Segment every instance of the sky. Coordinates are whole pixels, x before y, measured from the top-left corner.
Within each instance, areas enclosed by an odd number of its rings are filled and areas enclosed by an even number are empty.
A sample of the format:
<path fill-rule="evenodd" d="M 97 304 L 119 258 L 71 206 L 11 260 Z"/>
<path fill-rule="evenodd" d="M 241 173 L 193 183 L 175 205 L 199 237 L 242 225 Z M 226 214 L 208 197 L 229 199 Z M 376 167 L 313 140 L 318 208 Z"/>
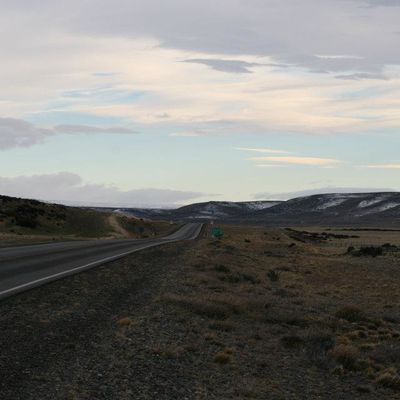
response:
<path fill-rule="evenodd" d="M 64 3 L 45 0 L 1 0 L 0 22 L 0 194 L 79 204 L 126 206 L 154 206 L 171 207 L 199 201 L 284 199 L 313 193 L 400 190 L 400 0 L 70 0 Z"/>

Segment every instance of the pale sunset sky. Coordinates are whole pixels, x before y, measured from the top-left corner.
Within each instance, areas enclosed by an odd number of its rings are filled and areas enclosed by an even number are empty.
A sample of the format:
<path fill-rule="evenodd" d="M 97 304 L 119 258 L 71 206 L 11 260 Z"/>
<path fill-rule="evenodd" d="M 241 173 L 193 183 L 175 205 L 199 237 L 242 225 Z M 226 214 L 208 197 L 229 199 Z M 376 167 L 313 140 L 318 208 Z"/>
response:
<path fill-rule="evenodd" d="M 68 0 L 0 0 L 0 81 L 0 194 L 71 203 L 125 206 L 175 206 L 198 201 L 284 199 L 307 193 L 394 190 L 400 189 L 400 0 Z"/>

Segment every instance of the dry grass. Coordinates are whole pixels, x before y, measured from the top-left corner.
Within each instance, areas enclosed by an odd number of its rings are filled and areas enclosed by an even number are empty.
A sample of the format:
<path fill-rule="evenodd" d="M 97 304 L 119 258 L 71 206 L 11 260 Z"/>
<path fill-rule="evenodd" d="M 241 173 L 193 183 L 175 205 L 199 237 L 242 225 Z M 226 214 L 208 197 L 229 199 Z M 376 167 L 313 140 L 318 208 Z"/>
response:
<path fill-rule="evenodd" d="M 388 388 L 395 389 L 400 389 L 400 378 L 396 370 L 392 369 L 391 369 L 383 371 L 375 380 L 375 384 Z"/>
<path fill-rule="evenodd" d="M 232 349 L 226 348 L 224 350 L 217 353 L 214 357 L 214 362 L 222 365 L 231 363 L 233 359 L 232 358 L 232 353 L 233 353 Z"/>
<path fill-rule="evenodd" d="M 118 327 L 128 327 L 134 324 L 134 321 L 129 317 L 126 317 L 119 319 L 116 323 Z"/>
<path fill-rule="evenodd" d="M 346 305 L 337 310 L 335 314 L 338 318 L 346 319 L 347 321 L 354 322 L 366 321 L 367 318 L 365 314 L 359 307 L 352 305 Z"/>
<path fill-rule="evenodd" d="M 356 370 L 358 365 L 359 357 L 359 353 L 357 348 L 353 346 L 340 344 L 331 350 L 329 354 L 331 358 L 348 370 Z"/>
<path fill-rule="evenodd" d="M 183 321 L 199 321 L 198 329 L 202 332 L 198 351 L 210 355 L 214 364 L 226 365 L 233 363 L 233 356 L 226 348 L 237 347 L 241 351 L 235 351 L 235 379 L 241 381 L 241 375 L 254 375 L 249 392 L 252 398 L 265 398 L 265 381 L 256 377 L 272 365 L 281 365 L 285 359 L 285 381 L 281 380 L 283 388 L 291 378 L 291 385 L 296 385 L 296 376 L 307 376 L 311 364 L 326 379 L 326 371 L 345 376 L 349 386 L 353 375 L 370 381 L 372 385 L 360 385 L 359 378 L 354 380 L 354 393 L 369 393 L 375 386 L 396 389 L 397 373 L 390 374 L 390 379 L 385 375 L 396 363 L 387 346 L 389 342 L 400 341 L 400 321 L 391 310 L 396 302 L 400 302 L 400 275 L 394 255 L 378 257 L 346 257 L 346 249 L 351 245 L 359 247 L 367 245 L 363 233 L 357 233 L 358 238 L 325 240 L 320 243 L 295 243 L 281 230 L 246 229 L 242 227 L 225 227 L 225 237 L 221 240 L 205 239 L 192 249 L 187 260 L 185 279 L 186 290 L 175 293 L 164 294 L 160 300 L 164 304 L 177 310 Z M 394 239 L 393 232 L 388 232 L 391 241 L 400 244 L 400 232 Z M 365 237 L 372 241 L 372 233 L 368 230 Z M 298 370 L 300 364 L 304 369 Z M 280 381 L 279 375 L 274 379 Z"/>

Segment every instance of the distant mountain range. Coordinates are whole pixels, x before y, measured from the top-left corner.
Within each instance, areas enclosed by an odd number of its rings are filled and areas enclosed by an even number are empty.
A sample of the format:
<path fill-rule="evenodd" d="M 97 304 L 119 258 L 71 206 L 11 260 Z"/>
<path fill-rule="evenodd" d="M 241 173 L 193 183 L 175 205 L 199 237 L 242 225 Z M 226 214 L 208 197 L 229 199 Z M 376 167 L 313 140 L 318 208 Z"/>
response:
<path fill-rule="evenodd" d="M 123 213 L 128 213 L 137 217 L 144 218 L 159 218 L 177 220 L 194 220 L 222 220 L 242 218 L 246 218 L 255 212 L 267 209 L 281 203 L 280 201 L 261 201 L 239 202 L 217 201 L 209 201 L 211 202 L 197 203 L 188 205 L 175 209 L 157 209 L 135 208 L 122 208 L 115 211 Z"/>
<path fill-rule="evenodd" d="M 244 222 L 276 226 L 308 226 L 312 225 L 325 226 L 349 226 L 400 228 L 400 192 L 383 192 L 381 193 L 327 194 L 315 195 L 297 198 L 286 201 L 219 202 L 215 201 L 189 205 L 171 210 L 157 209 L 128 208 L 115 210 L 121 213 L 126 213 L 141 218 L 151 218 L 176 220 L 214 220 L 224 222 Z"/>

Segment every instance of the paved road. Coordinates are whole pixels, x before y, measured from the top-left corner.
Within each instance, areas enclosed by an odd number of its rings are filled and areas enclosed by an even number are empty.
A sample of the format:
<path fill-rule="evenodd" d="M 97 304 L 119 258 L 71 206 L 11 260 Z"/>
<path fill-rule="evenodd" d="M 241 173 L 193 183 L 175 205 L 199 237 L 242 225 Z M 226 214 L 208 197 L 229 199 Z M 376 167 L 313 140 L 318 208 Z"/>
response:
<path fill-rule="evenodd" d="M 170 235 L 162 238 L 134 240 L 127 239 L 123 240 L 100 240 L 67 242 L 0 248 L 0 299 L 44 284 L 94 267 L 117 259 L 143 249 L 183 240 L 194 240 L 199 234 L 203 225 L 199 223 L 189 223 Z"/>

